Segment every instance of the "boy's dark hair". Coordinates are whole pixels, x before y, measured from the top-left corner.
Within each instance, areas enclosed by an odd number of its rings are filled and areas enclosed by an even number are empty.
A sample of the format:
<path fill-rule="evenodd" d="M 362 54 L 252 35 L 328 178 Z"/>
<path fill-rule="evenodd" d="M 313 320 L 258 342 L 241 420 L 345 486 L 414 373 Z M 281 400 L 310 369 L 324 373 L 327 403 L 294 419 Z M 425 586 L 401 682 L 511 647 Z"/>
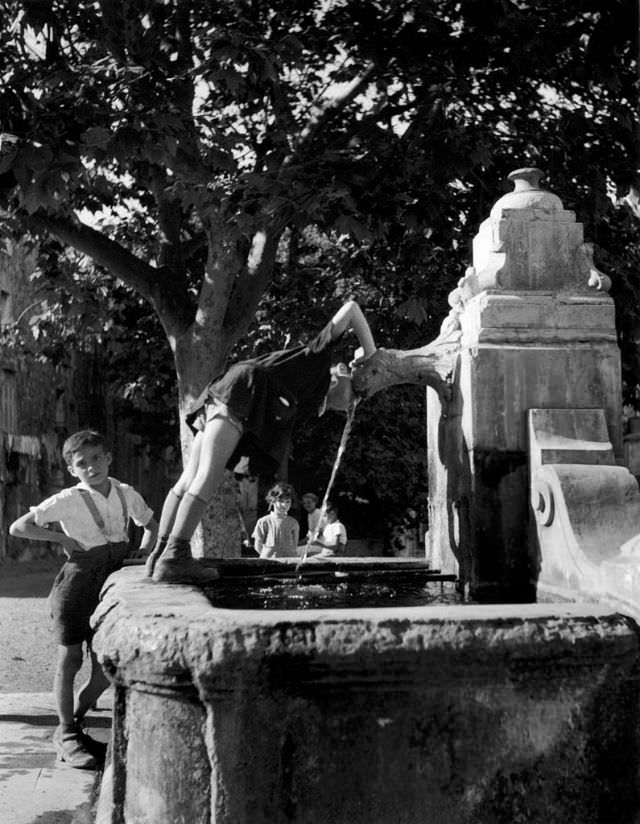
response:
<path fill-rule="evenodd" d="M 275 500 L 284 499 L 291 500 L 293 501 L 295 497 L 294 487 L 289 484 L 280 482 L 270 488 L 265 497 L 267 503 L 272 504 Z"/>
<path fill-rule="evenodd" d="M 66 464 L 71 465 L 73 458 L 73 454 L 83 447 L 88 446 L 101 446 L 106 449 L 106 440 L 104 436 L 97 431 L 88 429 L 79 431 L 73 434 L 66 439 L 63 445 L 62 454 Z"/>

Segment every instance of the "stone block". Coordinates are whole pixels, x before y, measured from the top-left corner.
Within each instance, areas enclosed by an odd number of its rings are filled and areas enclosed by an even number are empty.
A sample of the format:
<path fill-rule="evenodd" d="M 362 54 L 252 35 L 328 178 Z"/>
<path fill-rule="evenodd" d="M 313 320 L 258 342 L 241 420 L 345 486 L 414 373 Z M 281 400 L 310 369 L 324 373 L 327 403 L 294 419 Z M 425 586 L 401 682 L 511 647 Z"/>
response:
<path fill-rule="evenodd" d="M 530 464 L 533 472 L 542 464 L 574 464 L 615 465 L 616 461 L 612 445 L 609 438 L 606 420 L 603 409 L 530 409 L 528 413 Z"/>
<path fill-rule="evenodd" d="M 463 351 L 460 360 L 460 384 L 464 399 L 463 426 L 467 448 L 527 452 L 526 411 L 533 408 L 582 409 L 600 408 L 604 410 L 609 436 L 616 459 L 622 461 L 623 456 L 620 381 L 620 355 L 617 345 L 585 342 L 564 345 L 514 346 L 494 346 L 481 344 L 476 349 Z"/>
<path fill-rule="evenodd" d="M 615 308 L 612 300 L 606 295 L 571 295 L 551 293 L 514 292 L 510 293 L 486 291 L 476 296 L 469 301 L 461 318 L 463 347 L 473 347 L 480 343 L 516 345 L 570 342 L 584 343 L 586 336 L 590 341 L 617 343 L 615 324 Z"/>
<path fill-rule="evenodd" d="M 583 242 L 583 224 L 575 223 L 575 215 L 571 212 L 556 209 L 551 216 L 534 209 L 512 209 L 504 211 L 501 219 L 490 218 L 483 222 L 473 242 L 473 258 L 480 289 L 494 289 L 540 291 L 571 289 L 584 290 L 587 285 L 581 273 L 574 264 L 574 254 Z"/>

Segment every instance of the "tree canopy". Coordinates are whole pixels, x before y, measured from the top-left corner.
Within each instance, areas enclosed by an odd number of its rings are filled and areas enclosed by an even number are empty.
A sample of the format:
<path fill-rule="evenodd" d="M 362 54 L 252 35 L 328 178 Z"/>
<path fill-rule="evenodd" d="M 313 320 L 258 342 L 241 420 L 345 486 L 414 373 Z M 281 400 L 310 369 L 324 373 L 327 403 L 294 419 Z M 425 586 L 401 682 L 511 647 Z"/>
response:
<path fill-rule="evenodd" d="M 629 396 L 635 397 L 637 381 L 638 221 L 623 198 L 638 181 L 637 5 L 631 0 L 429 0 L 318 0 L 314 2 L 231 0 L 6 0 L 0 30 L 0 172 L 3 231 L 53 238 L 50 255 L 71 248 L 92 261 L 107 280 L 82 280 L 110 314 L 108 296 L 116 281 L 135 293 L 136 318 L 143 318 L 147 304 L 158 318 L 174 355 L 181 400 L 187 400 L 223 367 L 234 347 L 275 345 L 302 339 L 321 325 L 345 297 L 354 296 L 364 305 L 380 343 L 406 347 L 433 337 L 446 310 L 446 296 L 470 261 L 470 240 L 505 187 L 505 175 L 514 168 L 537 164 L 547 173 L 547 183 L 583 221 L 601 267 L 613 274 Z"/>

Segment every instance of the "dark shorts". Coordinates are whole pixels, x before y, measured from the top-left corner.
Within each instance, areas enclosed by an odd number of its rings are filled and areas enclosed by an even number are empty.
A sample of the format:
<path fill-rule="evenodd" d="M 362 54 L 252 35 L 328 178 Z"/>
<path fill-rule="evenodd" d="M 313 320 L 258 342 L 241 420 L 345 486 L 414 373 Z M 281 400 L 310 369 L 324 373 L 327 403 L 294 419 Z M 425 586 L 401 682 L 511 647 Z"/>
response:
<path fill-rule="evenodd" d="M 206 392 L 201 395 L 195 408 L 186 418 L 188 425 L 195 431 L 203 429 L 207 421 L 220 414 L 229 419 L 241 432 L 241 438 L 226 467 L 232 470 L 242 456 L 248 456 L 251 474 L 259 474 L 267 478 L 272 477 L 289 448 L 292 427 L 298 413 L 298 405 L 295 397 L 268 369 L 252 361 L 236 363 L 220 378 L 208 386 Z"/>
<path fill-rule="evenodd" d="M 98 604 L 101 590 L 108 576 L 120 568 L 129 551 L 129 543 L 112 543 L 97 547 L 85 552 L 75 552 L 61 568 L 53 583 L 48 599 L 49 608 L 54 627 L 56 642 L 61 645 L 68 646 L 91 640 L 93 632 L 90 625 L 90 618 Z"/>

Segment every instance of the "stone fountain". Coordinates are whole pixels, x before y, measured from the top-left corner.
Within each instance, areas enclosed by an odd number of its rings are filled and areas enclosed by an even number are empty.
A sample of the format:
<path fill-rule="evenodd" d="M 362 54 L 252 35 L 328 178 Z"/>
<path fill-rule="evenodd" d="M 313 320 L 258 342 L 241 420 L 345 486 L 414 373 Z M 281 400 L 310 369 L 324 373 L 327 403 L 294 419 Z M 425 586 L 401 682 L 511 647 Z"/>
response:
<path fill-rule="evenodd" d="M 498 201 L 474 240 L 473 263 L 450 296 L 451 310 L 434 342 L 414 351 L 380 350 L 360 367 L 355 381 L 366 395 L 397 383 L 418 383 L 427 387 L 430 498 L 429 565 L 454 574 L 475 603 L 428 606 L 329 607 L 261 609 L 216 604 L 216 590 L 147 584 L 133 566 L 110 578 L 95 616 L 95 647 L 115 686 L 112 756 L 101 790 L 97 824 L 365 824 L 498 824 L 626 824 L 639 820 L 639 729 L 637 587 L 640 565 L 636 551 L 640 494 L 635 479 L 623 465 L 620 367 L 609 281 L 595 266 L 580 225 L 555 195 L 541 189 L 538 169 L 514 171 L 515 190 Z M 223 584 L 230 576 L 255 578 L 256 564 L 218 563 Z M 273 562 L 262 570 L 268 575 L 287 566 Z M 343 561 L 333 574 L 348 577 Z"/>

